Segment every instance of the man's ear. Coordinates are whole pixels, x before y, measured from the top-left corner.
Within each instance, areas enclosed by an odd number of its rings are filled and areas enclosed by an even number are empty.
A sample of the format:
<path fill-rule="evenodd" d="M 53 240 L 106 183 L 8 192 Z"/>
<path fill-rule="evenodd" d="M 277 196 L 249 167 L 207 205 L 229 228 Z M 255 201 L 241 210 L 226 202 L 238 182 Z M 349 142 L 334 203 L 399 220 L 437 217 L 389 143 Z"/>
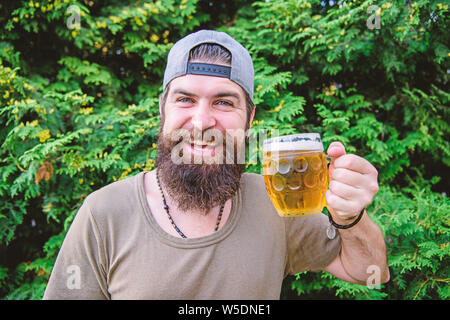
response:
<path fill-rule="evenodd" d="M 248 126 L 249 130 L 251 128 L 255 113 L 256 106 L 253 106 L 251 114 L 249 118 L 249 122 Z"/>
<path fill-rule="evenodd" d="M 160 94 L 159 97 L 159 107 L 160 119 L 162 116 L 162 100 L 163 94 Z"/>

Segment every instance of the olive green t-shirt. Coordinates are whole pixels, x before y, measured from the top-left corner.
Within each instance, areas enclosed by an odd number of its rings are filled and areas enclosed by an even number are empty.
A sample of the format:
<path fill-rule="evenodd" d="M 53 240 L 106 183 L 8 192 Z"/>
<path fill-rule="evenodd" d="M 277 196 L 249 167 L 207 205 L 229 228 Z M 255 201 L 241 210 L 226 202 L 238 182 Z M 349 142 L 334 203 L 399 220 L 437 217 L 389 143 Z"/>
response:
<path fill-rule="evenodd" d="M 307 270 L 318 271 L 323 269 L 335 259 L 341 248 L 339 234 L 331 241 L 325 233 L 329 221 L 324 214 L 295 218 L 285 218 L 279 217 L 266 191 L 262 175 L 247 173 L 242 174 L 240 190 L 233 199 L 230 215 L 224 226 L 216 232 L 207 236 L 189 239 L 177 238 L 167 233 L 158 225 L 149 208 L 144 190 L 144 171 L 136 175 L 110 184 L 88 195 L 79 210 L 64 240 L 53 269 L 43 299 L 279 299 L 283 279 L 288 275 Z"/>

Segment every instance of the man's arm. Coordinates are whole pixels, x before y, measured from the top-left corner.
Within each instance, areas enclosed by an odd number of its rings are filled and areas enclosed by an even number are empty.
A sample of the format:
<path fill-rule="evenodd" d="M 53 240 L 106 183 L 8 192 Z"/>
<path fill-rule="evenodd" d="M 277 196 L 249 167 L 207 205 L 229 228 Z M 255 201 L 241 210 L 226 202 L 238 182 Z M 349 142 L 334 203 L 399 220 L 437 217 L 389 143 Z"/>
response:
<path fill-rule="evenodd" d="M 43 298 L 45 300 L 74 300 L 78 299 L 87 300 L 91 300 L 109 299 L 109 294 L 107 289 L 106 270 L 106 258 L 103 254 L 104 246 L 101 239 L 101 235 L 97 227 L 88 204 L 87 199 L 85 199 L 67 233 L 51 273 Z"/>
<path fill-rule="evenodd" d="M 331 264 L 323 270 L 347 282 L 362 284 L 366 284 L 368 279 L 373 273 L 379 271 L 380 279 L 380 284 L 389 281 L 389 270 L 387 264 L 386 250 L 382 233 L 378 226 L 375 224 L 365 212 L 359 222 L 352 228 L 344 230 L 339 230 L 342 247 L 340 253 Z"/>
<path fill-rule="evenodd" d="M 338 224 L 344 225 L 352 223 L 363 209 L 369 205 L 378 190 L 377 171 L 368 161 L 355 155 L 346 155 L 344 146 L 338 142 L 333 142 L 328 149 L 328 154 L 332 159 L 329 172 L 330 184 L 326 195 L 327 207 L 334 221 Z M 353 283 L 366 284 L 367 280 L 373 273 L 379 271 L 380 283 L 386 283 L 389 279 L 389 271 L 387 263 L 386 248 L 381 230 L 370 218 L 365 211 L 360 221 L 354 226 L 348 229 L 338 229 L 341 239 L 341 251 L 335 260 L 328 266 L 324 270 L 343 280 Z"/>

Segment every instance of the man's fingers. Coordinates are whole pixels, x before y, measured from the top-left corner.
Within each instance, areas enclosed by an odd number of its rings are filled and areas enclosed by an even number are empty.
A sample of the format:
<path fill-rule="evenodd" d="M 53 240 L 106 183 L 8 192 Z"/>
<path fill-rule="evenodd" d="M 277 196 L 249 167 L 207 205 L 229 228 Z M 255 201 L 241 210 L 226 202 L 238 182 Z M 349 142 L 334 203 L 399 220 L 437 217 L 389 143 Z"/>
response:
<path fill-rule="evenodd" d="M 354 171 L 363 174 L 377 174 L 376 170 L 370 162 L 363 158 L 352 154 L 347 154 L 337 158 L 334 162 L 334 168 L 342 168 Z"/>
<path fill-rule="evenodd" d="M 370 181 L 369 177 L 355 171 L 343 168 L 335 168 L 331 173 L 331 177 L 330 182 L 334 180 L 338 181 L 347 185 L 354 186 L 352 187 L 358 188 L 362 188 L 367 185 Z"/>
<path fill-rule="evenodd" d="M 361 190 L 355 187 L 341 182 L 336 180 L 332 180 L 329 184 L 329 190 L 330 190 L 335 194 L 342 198 L 349 200 L 356 198 L 357 198 L 362 194 Z"/>
<path fill-rule="evenodd" d="M 344 199 L 340 197 L 330 190 L 328 190 L 325 195 L 327 206 L 327 207 L 331 208 L 337 212 L 338 210 L 341 214 L 339 215 L 352 216 L 353 216 L 357 213 L 355 208 L 359 208 L 360 204 L 354 202 L 349 200 Z"/>
<path fill-rule="evenodd" d="M 378 191 L 378 186 L 377 179 L 378 173 L 374 166 L 364 158 L 351 154 L 346 154 L 344 146 L 339 142 L 333 142 L 328 148 L 327 153 L 332 159 L 329 169 L 329 176 L 330 178 L 329 189 L 326 193 L 326 198 L 327 206 L 332 214 L 342 217 L 352 217 L 357 214 L 372 201 L 373 197 Z"/>

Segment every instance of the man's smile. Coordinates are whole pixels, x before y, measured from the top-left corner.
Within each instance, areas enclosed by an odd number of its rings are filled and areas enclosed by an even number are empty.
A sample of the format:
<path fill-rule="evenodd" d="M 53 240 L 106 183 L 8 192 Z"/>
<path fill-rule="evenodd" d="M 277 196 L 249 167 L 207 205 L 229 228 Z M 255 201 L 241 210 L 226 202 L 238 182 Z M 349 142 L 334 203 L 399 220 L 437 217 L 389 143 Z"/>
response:
<path fill-rule="evenodd" d="M 190 141 L 185 143 L 188 147 L 188 149 L 191 154 L 202 155 L 214 156 L 216 147 L 217 147 L 217 143 L 214 141 L 210 141 L 198 140 L 190 139 Z"/>

